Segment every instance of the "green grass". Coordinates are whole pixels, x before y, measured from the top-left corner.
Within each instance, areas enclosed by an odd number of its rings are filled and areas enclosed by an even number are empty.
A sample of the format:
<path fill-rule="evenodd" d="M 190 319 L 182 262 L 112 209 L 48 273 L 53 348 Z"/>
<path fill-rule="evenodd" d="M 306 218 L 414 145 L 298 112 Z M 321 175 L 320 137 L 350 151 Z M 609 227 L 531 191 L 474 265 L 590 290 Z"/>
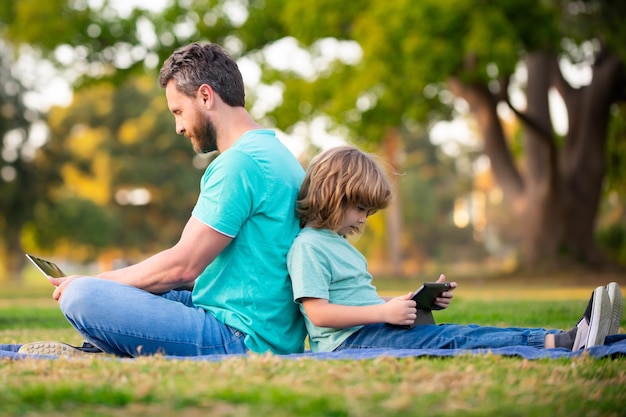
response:
<path fill-rule="evenodd" d="M 169 360 L 159 357 L 119 360 L 107 357 L 73 359 L 0 361 L 0 416 L 109 416 L 287 416 L 501 416 L 626 416 L 626 359 L 593 359 L 585 356 L 569 360 L 528 360 L 490 355 L 447 358 L 382 358 L 356 361 L 320 361 L 309 359 L 288 360 L 272 355 L 250 355 L 216 362 Z M 587 289 L 561 290 L 557 301 L 551 300 L 553 289 L 522 289 L 506 288 L 493 294 L 479 287 L 457 293 L 453 308 L 435 314 L 437 322 L 476 323 L 487 325 L 569 328 L 586 306 Z M 68 325 L 50 296 L 49 288 L 30 289 L 22 288 L 0 292 L 0 343 L 18 343 L 37 340 L 59 340 L 77 344 L 82 340 Z"/>

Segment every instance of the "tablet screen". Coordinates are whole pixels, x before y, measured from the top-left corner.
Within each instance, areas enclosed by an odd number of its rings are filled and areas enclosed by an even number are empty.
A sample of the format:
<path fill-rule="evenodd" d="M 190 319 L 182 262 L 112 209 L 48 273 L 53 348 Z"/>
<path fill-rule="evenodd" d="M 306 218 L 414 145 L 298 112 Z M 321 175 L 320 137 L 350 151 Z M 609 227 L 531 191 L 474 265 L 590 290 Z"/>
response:
<path fill-rule="evenodd" d="M 49 261 L 27 254 L 26 256 L 44 275 L 53 277 L 55 278 L 64 277 L 65 275 L 57 265 Z"/>

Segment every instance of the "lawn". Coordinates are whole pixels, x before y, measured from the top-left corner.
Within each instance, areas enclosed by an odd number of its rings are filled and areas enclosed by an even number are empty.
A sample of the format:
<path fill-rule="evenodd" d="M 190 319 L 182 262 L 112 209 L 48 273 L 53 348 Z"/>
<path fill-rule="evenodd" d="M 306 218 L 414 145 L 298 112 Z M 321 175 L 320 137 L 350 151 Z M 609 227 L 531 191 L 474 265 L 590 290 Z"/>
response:
<path fill-rule="evenodd" d="M 585 356 L 566 360 L 528 360 L 490 355 L 447 358 L 383 358 L 354 361 L 321 361 L 310 359 L 286 359 L 271 355 L 251 355 L 215 362 L 171 360 L 160 357 L 120 360 L 109 357 L 45 360 L 1 360 L 0 365 L 0 416 L 104 416 L 113 415 L 136 416 L 337 416 L 496 416 L 626 416 L 626 359 L 593 359 Z M 459 288 L 452 308 L 435 314 L 437 322 L 476 323 L 488 325 L 563 328 L 571 327 L 583 311 L 592 288 L 587 285 L 567 287 L 555 282 L 548 286 L 532 287 L 513 282 L 499 285 L 469 282 Z M 78 345 L 82 341 L 64 320 L 47 288 L 35 285 L 21 288 L 9 288 L 0 293 L 0 343 L 18 343 L 37 340 L 59 340 Z M 380 287 L 386 292 L 404 292 L 406 283 L 386 283 Z"/>

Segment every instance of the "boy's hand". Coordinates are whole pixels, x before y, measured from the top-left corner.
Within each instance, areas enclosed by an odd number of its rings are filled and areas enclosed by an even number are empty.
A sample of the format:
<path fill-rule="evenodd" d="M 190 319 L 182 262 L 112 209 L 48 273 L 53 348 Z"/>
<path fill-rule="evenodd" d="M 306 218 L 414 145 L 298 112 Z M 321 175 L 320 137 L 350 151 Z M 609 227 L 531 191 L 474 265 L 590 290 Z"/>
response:
<path fill-rule="evenodd" d="M 447 308 L 450 304 L 452 300 L 453 296 L 452 292 L 457 286 L 457 282 L 450 282 L 451 289 L 448 291 L 442 293 L 441 296 L 436 299 L 435 304 L 442 308 Z M 446 278 L 444 274 L 441 274 L 439 278 L 436 282 L 445 282 Z"/>
<path fill-rule="evenodd" d="M 387 323 L 397 325 L 411 325 L 417 318 L 416 302 L 412 300 L 413 293 L 411 293 L 389 299 L 383 306 L 384 322 Z"/>

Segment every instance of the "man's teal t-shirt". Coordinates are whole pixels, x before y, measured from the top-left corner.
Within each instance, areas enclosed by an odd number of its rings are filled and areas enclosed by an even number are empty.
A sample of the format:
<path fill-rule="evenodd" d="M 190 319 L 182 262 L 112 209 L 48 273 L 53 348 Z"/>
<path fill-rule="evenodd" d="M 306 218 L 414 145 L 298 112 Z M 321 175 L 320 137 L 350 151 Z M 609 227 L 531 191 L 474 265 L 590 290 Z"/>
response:
<path fill-rule="evenodd" d="M 231 242 L 196 280 L 193 292 L 193 303 L 211 313 L 220 321 L 247 334 L 245 344 L 253 352 L 272 352 L 280 355 L 303 351 L 306 330 L 297 305 L 293 302 L 291 283 L 287 273 L 286 257 L 292 242 L 300 229 L 295 209 L 298 190 L 305 174 L 298 161 L 270 130 L 254 130 L 246 133 L 232 146 L 220 155 L 210 164 L 202 178 L 200 194 L 192 215 L 205 224 L 223 234 L 234 238 Z"/>

